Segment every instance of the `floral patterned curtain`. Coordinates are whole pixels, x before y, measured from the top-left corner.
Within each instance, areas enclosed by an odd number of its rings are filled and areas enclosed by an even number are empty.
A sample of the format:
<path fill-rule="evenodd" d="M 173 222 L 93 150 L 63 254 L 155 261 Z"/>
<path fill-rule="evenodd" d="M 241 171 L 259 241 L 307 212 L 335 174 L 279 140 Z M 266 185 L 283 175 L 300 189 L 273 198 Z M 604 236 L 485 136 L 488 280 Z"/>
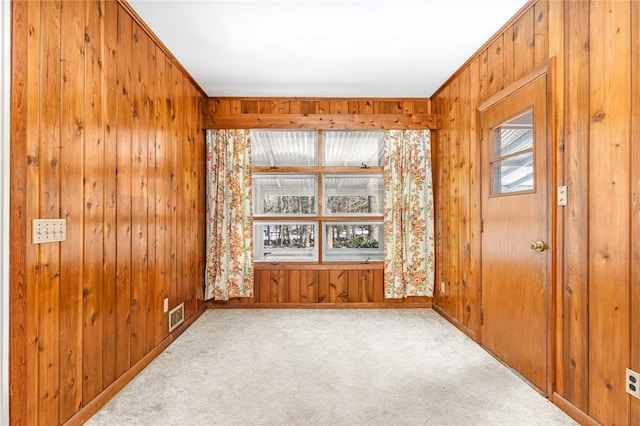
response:
<path fill-rule="evenodd" d="M 253 297 L 253 231 L 252 208 L 251 145 L 248 130 L 208 130 L 206 146 L 207 152 L 207 201 L 206 205 L 207 225 L 205 281 L 205 299 L 225 300 L 241 297 Z"/>
<path fill-rule="evenodd" d="M 384 273 L 385 298 L 403 298 L 411 296 L 432 296 L 434 284 L 434 226 L 430 134 L 429 130 L 390 130 L 385 133 L 384 186 L 384 234 L 385 250 Z"/>

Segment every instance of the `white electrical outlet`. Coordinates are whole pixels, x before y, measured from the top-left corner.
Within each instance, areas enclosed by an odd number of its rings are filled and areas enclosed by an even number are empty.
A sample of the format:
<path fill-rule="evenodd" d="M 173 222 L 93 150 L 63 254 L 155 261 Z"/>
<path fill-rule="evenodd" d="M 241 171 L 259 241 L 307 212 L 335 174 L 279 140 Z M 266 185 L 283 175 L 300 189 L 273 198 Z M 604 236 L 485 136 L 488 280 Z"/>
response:
<path fill-rule="evenodd" d="M 441 294 L 445 294 L 446 290 L 445 282 L 441 282 L 440 285 L 440 292 Z"/>
<path fill-rule="evenodd" d="M 32 229 L 32 240 L 33 244 L 38 244 L 50 242 L 55 242 L 66 241 L 66 219 L 34 219 Z"/>
<path fill-rule="evenodd" d="M 639 399 L 640 399 L 640 374 L 634 371 L 627 368 L 626 371 L 626 383 L 625 388 L 627 393 Z"/>
<path fill-rule="evenodd" d="M 165 298 L 164 301 L 164 313 L 168 312 L 169 308 L 169 298 Z"/>

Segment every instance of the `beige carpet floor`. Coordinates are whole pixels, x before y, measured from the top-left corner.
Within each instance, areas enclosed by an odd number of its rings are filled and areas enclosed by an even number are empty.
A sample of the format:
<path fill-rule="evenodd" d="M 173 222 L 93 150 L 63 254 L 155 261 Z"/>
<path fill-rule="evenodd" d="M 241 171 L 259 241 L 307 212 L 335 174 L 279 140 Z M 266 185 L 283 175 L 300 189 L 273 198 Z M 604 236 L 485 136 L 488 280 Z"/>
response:
<path fill-rule="evenodd" d="M 400 310 L 208 310 L 178 339 L 90 420 L 87 425 L 455 425 L 574 425 L 573 421 L 516 375 L 429 308 Z"/>

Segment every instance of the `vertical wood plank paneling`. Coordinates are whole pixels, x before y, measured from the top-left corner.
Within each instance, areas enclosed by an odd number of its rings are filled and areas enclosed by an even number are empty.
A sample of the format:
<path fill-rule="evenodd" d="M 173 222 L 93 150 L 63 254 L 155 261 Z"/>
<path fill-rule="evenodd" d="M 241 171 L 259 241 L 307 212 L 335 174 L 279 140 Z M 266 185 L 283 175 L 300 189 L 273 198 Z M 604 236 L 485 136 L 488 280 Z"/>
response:
<path fill-rule="evenodd" d="M 514 25 L 509 25 L 502 36 L 503 55 L 502 56 L 503 60 L 502 71 L 502 87 L 506 87 L 510 84 L 514 82 L 515 75 L 514 73 L 516 65 L 515 66 L 516 58 L 514 52 L 514 43 L 515 29 Z M 518 62 L 520 59 L 518 56 Z"/>
<path fill-rule="evenodd" d="M 549 58 L 549 31 L 548 8 L 548 2 L 544 1 L 538 1 L 534 6 L 534 15 L 535 19 L 534 26 L 534 37 L 535 62 L 534 67 L 538 67 L 545 63 Z"/>
<path fill-rule="evenodd" d="M 515 54 L 513 64 L 514 68 L 513 75 L 515 81 L 521 78 L 534 69 L 536 61 L 535 40 L 536 42 L 535 31 L 535 9 L 531 6 L 514 25 L 513 41 Z"/>
<path fill-rule="evenodd" d="M 360 302 L 360 289 L 359 274 L 357 270 L 348 270 L 348 294 L 347 301 L 351 303 L 355 303 Z"/>
<path fill-rule="evenodd" d="M 61 115 L 61 105 L 60 34 L 61 4 L 58 0 L 42 3 L 42 72 L 41 76 L 42 104 L 40 119 L 40 202 L 40 217 L 60 218 L 60 175 Z M 60 330 L 59 304 L 60 300 L 60 261 L 59 244 L 42 244 L 40 248 L 40 283 L 38 353 L 38 420 L 39 424 L 46 424 L 53 419 L 57 422 L 59 418 L 59 391 L 60 363 L 58 337 Z"/>
<path fill-rule="evenodd" d="M 306 303 L 318 303 L 318 272 L 311 270 L 306 270 L 301 272 L 301 282 L 300 287 L 303 292 L 303 295 L 306 294 Z M 301 302 L 305 301 L 304 300 L 301 295 Z"/>
<path fill-rule="evenodd" d="M 188 99 L 190 106 L 189 110 L 186 116 L 186 126 L 189 130 L 191 140 L 190 145 L 189 176 L 189 201 L 191 209 L 189 220 L 189 225 L 191 229 L 188 249 L 189 253 L 190 271 L 190 276 L 189 280 L 186 284 L 190 291 L 189 297 L 191 310 L 190 315 L 194 314 L 201 308 L 198 302 L 198 295 L 202 282 L 198 274 L 198 253 L 202 251 L 199 247 L 199 238 L 202 232 L 199 228 L 198 214 L 198 197 L 198 148 L 202 146 L 202 142 L 203 138 L 198 134 L 198 123 L 193 121 L 191 117 L 197 116 L 198 107 L 197 102 L 197 91 L 186 81 L 185 85 L 188 89 Z"/>
<path fill-rule="evenodd" d="M 280 270 L 278 271 L 272 271 L 272 281 L 275 287 L 275 291 L 273 287 L 272 288 L 272 300 L 274 300 L 274 292 L 275 292 L 275 296 L 278 303 L 289 303 L 289 270 Z"/>
<path fill-rule="evenodd" d="M 162 221 L 164 241 L 163 245 L 162 262 L 163 279 L 161 288 L 163 303 L 165 298 L 170 298 L 170 307 L 172 300 L 171 300 L 173 281 L 172 237 L 173 233 L 173 201 L 172 184 L 173 180 L 172 167 L 173 152 L 171 128 L 172 107 L 170 99 L 170 93 L 172 73 L 172 67 L 165 54 L 160 52 L 156 58 L 157 68 L 162 70 L 163 80 L 157 84 L 160 89 L 158 106 L 161 110 L 162 126 L 158 128 L 161 134 L 162 142 L 159 155 L 162 159 L 162 166 L 160 170 L 162 177 L 161 182 L 162 202 Z M 163 314 L 156 326 L 156 332 L 159 332 L 158 339 L 164 339 L 168 334 L 168 321 L 167 316 Z"/>
<path fill-rule="evenodd" d="M 459 235 L 458 256 L 460 260 L 460 295 L 456 311 L 465 326 L 469 327 L 471 310 L 470 304 L 471 296 L 471 289 L 469 284 L 470 246 L 470 235 L 471 197 L 462 194 L 469 194 L 471 169 L 470 146 L 470 136 L 471 128 L 464 123 L 470 123 L 470 100 L 471 90 L 470 67 L 466 67 L 459 76 L 460 83 L 457 107 L 460 126 L 458 131 L 459 149 L 458 177 L 459 191 Z"/>
<path fill-rule="evenodd" d="M 104 236 L 103 281 L 104 285 L 102 295 L 103 330 L 102 337 L 102 384 L 105 389 L 116 379 L 116 329 L 117 271 L 116 250 L 118 233 L 116 221 L 117 215 L 117 185 L 116 181 L 117 169 L 117 133 L 118 115 L 117 75 L 116 71 L 117 51 L 118 5 L 111 1 L 105 1 L 103 25 L 104 37 L 104 115 L 105 119 L 104 126 Z"/>
<path fill-rule="evenodd" d="M 10 102 L 11 125 L 10 158 L 11 164 L 10 175 L 12 190 L 10 201 L 10 250 L 14 253 L 22 247 L 21 242 L 31 237 L 27 224 L 31 208 L 38 206 L 33 197 L 28 197 L 27 188 L 34 183 L 33 191 L 39 192 L 37 185 L 38 175 L 39 91 L 28 85 L 30 75 L 39 75 L 40 56 L 39 41 L 39 22 L 40 14 L 39 5 L 33 5 L 25 1 L 16 1 L 11 4 L 12 21 L 11 26 L 12 49 L 11 54 L 11 73 L 12 89 Z M 9 398 L 9 408 L 13 421 L 22 424 L 37 424 L 37 345 L 37 318 L 28 318 L 30 307 L 37 306 L 37 250 L 28 249 L 19 259 L 11 258 L 9 274 L 10 283 L 9 296 L 12 316 L 9 325 L 9 342 L 11 353 L 9 361 L 9 393 L 23 398 Z M 30 279 L 35 282 L 28 288 Z"/>
<path fill-rule="evenodd" d="M 549 58 L 553 58 L 552 84 L 550 86 L 550 92 L 552 96 L 549 113 L 552 120 L 552 128 L 551 135 L 556 150 L 560 151 L 565 133 L 565 82 L 566 76 L 565 69 L 566 39 L 569 33 L 566 28 L 567 18 L 565 11 L 565 4 L 561 2 L 544 2 L 548 12 L 548 22 L 549 34 L 553 34 L 553 37 L 549 36 L 548 41 Z M 566 216 L 566 210 L 556 208 L 556 233 L 555 238 L 557 245 L 556 250 L 558 254 L 554 260 L 555 271 L 554 296 L 554 307 L 552 319 L 553 329 L 553 335 L 551 340 L 554 350 L 551 358 L 553 369 L 553 376 L 555 392 L 563 396 L 564 368 L 562 350 L 565 341 L 563 332 L 564 278 L 564 257 L 563 253 L 565 240 L 561 226 Z M 556 174 L 556 185 L 561 185 L 565 183 L 566 165 L 559 163 L 567 159 L 558 151 L 555 163 L 557 167 L 562 169 L 562 175 Z"/>
<path fill-rule="evenodd" d="M 43 106 L 43 92 L 40 85 L 28 84 L 33 81 L 39 81 L 44 60 L 41 39 L 41 20 L 42 8 L 39 2 L 16 3 L 12 11 L 16 25 L 24 22 L 20 12 L 27 8 L 27 28 L 23 29 L 25 35 L 28 34 L 26 58 L 27 62 L 26 77 L 26 99 L 21 99 L 20 94 L 12 93 L 12 99 L 18 95 L 16 100 L 27 106 L 26 126 L 25 132 L 27 166 L 25 187 L 21 187 L 12 176 L 12 210 L 11 219 L 26 215 L 25 219 L 39 216 L 40 208 L 41 181 L 40 177 L 41 165 L 47 159 L 40 143 L 41 121 L 41 110 Z M 10 398 L 11 418 L 19 422 L 24 419 L 24 424 L 38 424 L 39 380 L 39 350 L 40 328 L 38 312 L 41 289 L 41 274 L 45 271 L 40 267 L 39 246 L 29 244 L 32 236 L 28 222 L 24 223 L 11 223 L 11 241 L 20 241 L 15 233 L 26 230 L 26 242 L 25 258 L 26 268 L 26 283 L 11 281 L 11 291 L 25 290 L 26 294 L 26 323 L 25 337 L 26 341 L 25 354 L 13 346 L 10 349 L 10 363 L 17 363 L 27 369 L 12 374 L 10 388 L 12 395 L 25 395 L 26 401 L 22 401 L 18 398 Z M 23 307 L 23 296 L 18 298 L 21 303 L 12 303 L 10 307 L 11 322 L 11 337 L 18 336 L 22 329 L 14 330 L 13 326 L 16 322 L 16 315 L 21 315 Z M 15 156 L 21 154 L 21 142 L 22 132 L 12 137 L 11 151 Z M 24 197 L 26 205 L 24 210 L 15 207 L 14 202 L 18 194 Z M 17 157 L 19 161 L 11 161 L 11 171 L 21 168 L 25 157 Z M 20 47 L 14 41 L 14 67 Z M 12 123 L 17 121 L 18 114 L 12 109 Z M 22 417 L 22 410 L 14 409 L 17 404 L 27 410 Z M 18 254 L 20 247 L 11 246 L 11 251 Z M 17 27 L 12 35 L 14 40 L 20 31 Z M 20 392 L 21 385 L 25 383 L 24 393 Z M 12 75 L 12 82 L 16 80 Z"/>
<path fill-rule="evenodd" d="M 465 313 L 469 316 L 468 328 L 479 335 L 480 323 L 479 306 L 481 298 L 480 264 L 481 248 L 480 240 L 481 222 L 480 195 L 481 181 L 481 167 L 479 139 L 480 126 L 478 122 L 478 116 L 475 105 L 479 105 L 481 99 L 485 99 L 487 88 L 487 73 L 486 52 L 475 59 L 470 65 L 470 89 L 469 120 L 470 124 L 469 161 L 469 197 L 470 206 L 469 229 L 470 235 L 467 250 L 469 254 L 468 277 L 467 285 L 469 286 L 469 299 L 464 309 Z"/>
<path fill-rule="evenodd" d="M 67 239 L 60 247 L 60 297 L 59 304 L 61 333 L 59 338 L 60 352 L 60 383 L 59 422 L 64 422 L 78 409 L 82 400 L 82 344 L 83 296 L 82 279 L 85 260 L 83 248 L 83 194 L 85 130 L 85 102 L 84 95 L 87 89 L 85 82 L 85 36 L 84 32 L 85 2 L 63 2 L 61 18 L 61 54 L 62 76 L 61 103 L 61 139 L 60 162 L 61 178 L 60 187 L 61 213 L 67 222 Z"/>
<path fill-rule="evenodd" d="M 162 251 L 163 240 L 162 232 L 158 224 L 158 210 L 162 208 L 161 204 L 163 197 L 159 190 L 158 167 L 158 148 L 159 128 L 161 124 L 161 119 L 156 109 L 158 105 L 157 95 L 158 91 L 157 86 L 156 47 L 149 39 L 147 59 L 145 69 L 145 78 L 147 82 L 148 127 L 147 138 L 147 183 L 148 199 L 147 210 L 148 224 L 147 229 L 148 233 L 147 244 L 148 265 L 147 274 L 148 284 L 145 292 L 146 300 L 146 326 L 147 350 L 151 349 L 157 345 L 159 336 L 156 332 L 163 312 L 163 297 L 160 289 L 163 276 L 158 254 L 158 250 Z"/>
<path fill-rule="evenodd" d="M 460 132 L 463 130 L 458 123 L 460 119 L 459 114 L 459 90 L 460 80 L 458 78 L 452 82 L 449 90 L 450 100 L 447 105 L 449 118 L 449 147 L 450 169 L 449 179 L 448 226 L 450 241 L 448 256 L 450 268 L 450 287 L 448 290 L 449 312 L 457 318 L 461 319 L 459 307 L 461 299 L 460 284 L 460 260 L 459 256 L 460 236 L 460 190 L 459 179 L 461 171 L 460 166 Z"/>
<path fill-rule="evenodd" d="M 347 114 L 349 109 L 348 102 L 349 101 L 343 100 L 334 100 L 330 102 L 329 113 L 332 114 Z"/>
<path fill-rule="evenodd" d="M 348 275 L 347 271 L 343 270 L 330 270 L 329 273 L 329 303 L 343 303 L 348 301 Z"/>
<path fill-rule="evenodd" d="M 362 100 L 364 101 L 359 101 L 359 107 L 358 105 L 359 113 L 362 114 L 373 114 L 373 102 L 369 100 Z"/>
<path fill-rule="evenodd" d="M 488 88 L 487 97 L 491 96 L 495 94 L 503 88 L 503 78 L 502 74 L 503 70 L 503 37 L 499 37 L 489 45 L 487 50 L 488 58 L 487 56 L 488 70 Z"/>
<path fill-rule="evenodd" d="M 82 355 L 82 389 L 81 394 L 84 405 L 102 391 L 102 375 L 103 352 L 95 349 L 103 343 L 102 304 L 104 283 L 103 278 L 105 199 L 104 193 L 105 159 L 103 120 L 103 91 L 104 83 L 103 66 L 104 62 L 102 45 L 104 0 L 91 0 L 86 3 L 85 17 L 85 74 L 84 78 L 85 84 L 84 100 L 85 110 L 84 189 L 84 233 L 83 250 L 84 254 L 83 299 L 83 316 Z"/>
<path fill-rule="evenodd" d="M 182 258 L 184 262 L 183 277 L 183 289 L 184 287 L 183 299 L 185 303 L 185 315 L 190 315 L 194 312 L 195 306 L 195 300 L 194 287 L 188 284 L 194 281 L 194 267 L 195 253 L 190 249 L 195 246 L 195 239 L 197 235 L 196 229 L 192 225 L 195 218 L 193 210 L 193 204 L 191 170 L 194 161 L 193 157 L 194 141 L 192 130 L 188 117 L 192 115 L 191 92 L 188 82 L 183 75 L 183 88 L 182 95 L 184 104 L 183 109 L 184 146 L 185 154 L 183 162 L 183 180 L 182 184 L 184 200 L 185 211 L 183 215 L 183 254 Z"/>
<path fill-rule="evenodd" d="M 263 303 L 269 303 L 271 300 L 271 275 L 270 271 L 266 270 L 256 271 L 258 275 L 259 295 L 258 302 Z"/>
<path fill-rule="evenodd" d="M 629 263 L 630 244 L 628 228 L 630 221 L 630 106 L 630 2 L 604 1 L 591 3 L 590 14 L 590 137 L 593 142 L 590 146 L 590 178 L 589 227 L 590 231 L 589 250 L 590 263 L 589 300 L 595 302 L 589 304 L 589 414 L 601 424 L 624 424 L 628 422 L 629 399 L 624 390 L 624 369 L 629 363 L 630 332 L 629 315 L 629 298 L 630 290 Z M 611 239 L 611 234 L 616 236 L 615 243 Z"/>
<path fill-rule="evenodd" d="M 383 274 L 383 269 L 374 269 L 372 274 L 373 280 L 373 303 L 380 303 L 384 302 Z"/>
<path fill-rule="evenodd" d="M 176 306 L 182 295 L 181 286 L 182 263 L 179 256 L 182 250 L 181 239 L 181 226 L 180 215 L 182 212 L 182 207 L 180 191 L 180 174 L 182 154 L 181 149 L 181 135 L 180 120 L 181 116 L 180 93 L 180 74 L 176 66 L 172 66 L 171 71 L 170 84 L 171 116 L 170 121 L 172 154 L 171 173 L 172 220 L 171 249 L 171 275 L 172 279 L 171 288 L 170 307 Z M 225 109 L 230 109 L 230 103 L 229 103 Z"/>
<path fill-rule="evenodd" d="M 330 300 L 329 271 L 323 270 L 318 271 L 318 303 L 328 303 Z"/>
<path fill-rule="evenodd" d="M 176 138 L 174 142 L 177 144 L 177 154 L 175 174 L 175 194 L 177 198 L 176 210 L 177 222 L 177 232 L 175 241 L 176 249 L 177 284 L 176 291 L 176 297 L 180 300 L 184 300 L 186 295 L 185 280 L 185 275 L 188 271 L 187 262 L 184 256 L 184 240 L 189 237 L 185 233 L 187 224 L 185 222 L 184 218 L 188 212 L 188 206 L 185 205 L 185 187 L 184 189 L 185 177 L 184 171 L 187 158 L 187 147 L 186 132 L 184 126 L 184 112 L 185 108 L 184 89 L 184 78 L 178 71 L 176 74 L 174 99 L 175 107 L 175 132 Z"/>
<path fill-rule="evenodd" d="M 640 2 L 631 2 L 631 101 L 632 99 L 631 112 L 632 180 L 632 210 L 631 235 L 640 236 Z M 632 238 L 631 303 L 631 370 L 640 371 L 640 243 L 637 238 Z M 640 399 L 630 398 L 630 423 L 636 425 L 640 424 Z"/>
<path fill-rule="evenodd" d="M 330 101 L 328 100 L 320 100 L 316 101 L 316 113 L 319 114 L 328 114 L 330 111 Z"/>
<path fill-rule="evenodd" d="M 300 272 L 302 271 L 296 270 L 291 270 L 289 273 L 289 303 L 300 303 L 301 283 L 300 282 Z"/>
<path fill-rule="evenodd" d="M 147 266 L 146 275 L 147 282 L 144 290 L 145 304 L 145 319 L 146 353 L 155 346 L 155 328 L 158 317 L 163 310 L 163 301 L 158 289 L 158 282 L 161 278 L 159 272 L 156 253 L 159 241 L 156 234 L 157 228 L 156 222 L 157 218 L 156 210 L 158 206 L 157 199 L 161 198 L 157 193 L 157 180 L 156 139 L 158 124 L 158 118 L 155 110 L 156 104 L 156 48 L 147 35 L 143 34 L 147 44 L 147 53 L 143 70 L 143 78 L 145 82 L 146 114 L 147 119 L 146 144 L 147 153 L 146 162 L 147 184 Z"/>
<path fill-rule="evenodd" d="M 315 114 L 316 112 L 316 105 L 314 101 L 301 101 L 301 113 L 304 114 Z"/>
<path fill-rule="evenodd" d="M 373 302 L 373 278 L 371 270 L 359 270 L 360 292 L 360 301 L 365 303 L 368 302 Z"/>
<path fill-rule="evenodd" d="M 565 216 L 564 261 L 565 267 L 563 292 L 564 296 L 563 310 L 565 314 L 562 326 L 564 335 L 562 367 L 563 375 L 563 396 L 574 405 L 586 412 L 588 408 L 588 370 L 589 366 L 588 337 L 589 318 L 588 310 L 589 254 L 588 225 L 589 207 L 589 129 L 590 125 L 589 112 L 589 2 L 569 2 L 566 6 L 566 12 L 571 22 L 571 37 L 567 38 L 566 51 L 566 82 L 568 95 L 566 104 L 565 154 L 568 160 L 566 166 L 566 182 L 568 189 L 568 212 Z"/>
<path fill-rule="evenodd" d="M 431 133 L 431 145 L 432 159 L 433 181 L 434 213 L 434 233 L 435 265 L 433 305 L 442 306 L 440 284 L 443 280 L 443 271 L 441 259 L 443 259 L 442 254 L 443 233 L 442 228 L 442 205 L 441 201 L 443 188 L 442 180 L 441 165 L 443 158 L 441 154 L 441 138 L 442 132 L 440 128 L 439 130 Z M 433 106 L 434 112 L 438 113 L 441 103 L 436 99 L 434 99 Z"/>
<path fill-rule="evenodd" d="M 11 175 L 12 179 L 10 353 L 11 421 L 17 424 L 60 424 L 70 419 L 125 372 L 167 336 L 166 323 L 155 278 L 164 274 L 156 260 L 171 255 L 166 244 L 158 244 L 161 254 L 156 253 L 156 233 L 178 232 L 171 221 L 176 210 L 165 211 L 167 201 L 176 187 L 171 185 L 176 170 L 184 171 L 184 215 L 176 219 L 186 237 L 179 263 L 186 265 L 175 302 L 187 301 L 190 316 L 203 304 L 196 271 L 202 270 L 204 214 L 198 194 L 204 183 L 203 141 L 197 102 L 203 97 L 179 70 L 172 74 L 173 82 L 181 79 L 182 88 L 173 91 L 185 104 L 177 120 L 173 110 L 165 116 L 154 113 L 157 95 L 165 105 L 171 83 L 166 80 L 164 52 L 161 67 L 156 66 L 156 47 L 142 28 L 137 28 L 137 43 L 132 46 L 133 20 L 126 7 L 112 0 L 89 0 L 76 2 L 38 1 L 12 3 L 12 84 Z M 30 225 L 32 218 L 66 218 L 68 238 L 63 243 L 31 244 Z M 184 162 L 172 166 L 171 141 L 164 150 L 162 178 L 157 181 L 157 139 L 175 118 L 174 129 L 181 137 Z M 137 285 L 133 298 L 140 311 L 135 328 L 131 329 L 131 266 Z M 131 252 L 132 234 L 144 236 L 144 242 Z M 160 227 L 156 222 L 159 208 L 165 220 Z M 149 243 L 153 250 L 151 263 L 147 255 Z M 167 95 L 159 95 L 158 81 Z M 130 352 L 133 339 L 135 354 Z"/>
<path fill-rule="evenodd" d="M 131 87 L 132 91 L 131 166 L 131 257 L 136 260 L 131 262 L 131 313 L 130 335 L 131 343 L 130 364 L 133 365 L 140 360 L 146 352 L 146 329 L 145 296 L 147 261 L 147 121 L 145 95 L 146 90 L 143 72 L 143 66 L 147 58 L 147 43 L 138 24 L 133 23 L 131 38 L 132 66 Z"/>
<path fill-rule="evenodd" d="M 132 227 L 131 207 L 132 201 L 131 193 L 132 181 L 132 140 L 131 63 L 132 19 L 123 9 L 118 8 L 118 33 L 116 53 L 117 69 L 117 91 L 118 95 L 117 128 L 117 215 L 116 219 L 117 227 L 117 254 L 116 269 L 117 283 L 116 306 L 116 377 L 120 377 L 130 368 L 130 350 L 131 271 Z"/>

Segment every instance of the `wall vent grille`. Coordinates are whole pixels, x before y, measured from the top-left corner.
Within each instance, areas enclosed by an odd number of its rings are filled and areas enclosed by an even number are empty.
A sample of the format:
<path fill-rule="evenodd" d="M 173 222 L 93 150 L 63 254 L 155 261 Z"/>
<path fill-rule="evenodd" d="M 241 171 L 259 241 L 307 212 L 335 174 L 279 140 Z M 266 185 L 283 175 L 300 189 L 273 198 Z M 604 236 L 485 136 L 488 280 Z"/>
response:
<path fill-rule="evenodd" d="M 169 332 L 173 331 L 177 327 L 184 322 L 184 303 L 181 304 L 172 309 L 169 313 Z"/>

